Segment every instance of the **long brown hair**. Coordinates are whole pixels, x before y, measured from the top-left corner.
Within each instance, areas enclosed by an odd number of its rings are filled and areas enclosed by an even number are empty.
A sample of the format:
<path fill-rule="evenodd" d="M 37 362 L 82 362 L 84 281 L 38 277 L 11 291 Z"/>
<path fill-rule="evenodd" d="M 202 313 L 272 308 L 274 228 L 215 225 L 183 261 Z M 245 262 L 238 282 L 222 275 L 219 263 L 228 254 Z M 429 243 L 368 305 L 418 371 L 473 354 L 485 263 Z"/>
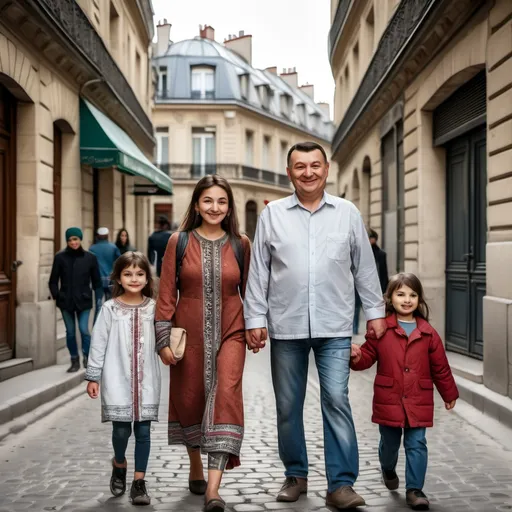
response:
<path fill-rule="evenodd" d="M 233 193 L 231 187 L 226 179 L 218 175 L 209 175 L 204 177 L 197 183 L 184 219 L 180 227 L 180 231 L 191 231 L 202 225 L 202 218 L 199 213 L 195 209 L 203 192 L 208 189 L 214 186 L 218 186 L 224 190 L 228 197 L 228 205 L 230 210 L 228 214 L 222 221 L 221 226 L 230 236 L 240 238 L 239 226 Z"/>
<path fill-rule="evenodd" d="M 392 296 L 395 291 L 401 288 L 405 285 L 412 289 L 418 296 L 418 308 L 414 311 L 413 315 L 423 319 L 428 322 L 430 313 L 430 311 L 424 297 L 424 293 L 422 285 L 418 277 L 411 273 L 399 273 L 392 277 L 389 282 L 384 296 L 386 305 L 386 313 L 388 316 L 395 313 L 395 310 L 392 303 Z"/>
<path fill-rule="evenodd" d="M 132 266 L 138 267 L 146 273 L 147 283 L 141 292 L 144 296 L 152 298 L 153 294 L 153 281 L 150 264 L 145 255 L 140 252 L 132 251 L 128 251 L 116 259 L 113 271 L 110 277 L 113 284 L 112 296 L 115 298 L 121 296 L 125 291 L 120 282 L 123 270 Z"/>

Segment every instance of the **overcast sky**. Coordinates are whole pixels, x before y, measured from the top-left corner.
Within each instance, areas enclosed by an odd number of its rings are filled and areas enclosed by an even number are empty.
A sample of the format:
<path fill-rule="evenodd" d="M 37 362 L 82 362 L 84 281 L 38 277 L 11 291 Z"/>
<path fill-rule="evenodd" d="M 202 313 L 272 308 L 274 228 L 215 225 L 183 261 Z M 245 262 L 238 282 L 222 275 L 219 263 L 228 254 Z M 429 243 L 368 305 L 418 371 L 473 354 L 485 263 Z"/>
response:
<path fill-rule="evenodd" d="M 199 35 L 199 25 L 207 24 L 215 28 L 215 40 L 221 44 L 230 34 L 237 34 L 241 30 L 253 36 L 252 43 L 253 67 L 262 69 L 276 65 L 280 74 L 284 68 L 296 67 L 300 86 L 309 83 L 315 85 L 315 102 L 327 101 L 330 105 L 332 113 L 334 85 L 327 54 L 327 41 L 330 24 L 330 0 L 258 0 L 249 2 L 238 0 L 152 0 L 155 16 L 155 23 L 164 18 L 172 25 L 170 38 L 174 42 L 192 38 Z"/>

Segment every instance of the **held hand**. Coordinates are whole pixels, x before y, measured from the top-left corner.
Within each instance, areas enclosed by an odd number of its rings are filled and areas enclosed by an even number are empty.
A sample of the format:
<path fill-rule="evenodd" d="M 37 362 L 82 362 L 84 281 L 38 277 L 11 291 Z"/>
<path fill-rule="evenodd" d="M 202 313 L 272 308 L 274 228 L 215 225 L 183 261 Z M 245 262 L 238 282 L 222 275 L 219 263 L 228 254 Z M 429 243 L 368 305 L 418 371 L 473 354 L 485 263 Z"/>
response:
<path fill-rule="evenodd" d="M 253 353 L 258 353 L 260 349 L 265 348 L 266 342 L 268 335 L 266 328 L 257 328 L 255 329 L 247 330 L 245 334 L 248 347 L 248 349 L 253 351 Z"/>
<path fill-rule="evenodd" d="M 173 365 L 173 366 L 177 364 L 177 363 L 171 350 L 169 347 L 164 347 L 159 353 L 161 360 L 166 366 Z"/>
<path fill-rule="evenodd" d="M 353 363 L 357 364 L 361 358 L 362 354 L 361 351 L 360 346 L 356 344 L 352 344 L 351 347 L 351 359 Z"/>
<path fill-rule="evenodd" d="M 445 405 L 446 410 L 450 410 L 454 408 L 456 403 L 456 400 L 452 400 L 451 402 L 446 402 Z"/>
<path fill-rule="evenodd" d="M 384 318 L 377 319 L 371 320 L 367 322 L 367 335 L 373 338 L 380 339 L 385 333 L 387 328 L 387 324 Z"/>
<path fill-rule="evenodd" d="M 87 392 L 90 398 L 94 399 L 98 398 L 99 394 L 99 383 L 89 381 L 87 387 Z"/>

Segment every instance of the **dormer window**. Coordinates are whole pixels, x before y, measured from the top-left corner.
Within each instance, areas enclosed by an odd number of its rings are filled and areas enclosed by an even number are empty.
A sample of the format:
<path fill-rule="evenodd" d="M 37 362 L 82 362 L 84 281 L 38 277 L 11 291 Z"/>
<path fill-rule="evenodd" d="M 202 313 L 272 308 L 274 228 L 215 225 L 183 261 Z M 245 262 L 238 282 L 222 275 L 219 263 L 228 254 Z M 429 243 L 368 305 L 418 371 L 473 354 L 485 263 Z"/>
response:
<path fill-rule="evenodd" d="M 214 69 L 210 67 L 198 66 L 191 69 L 191 95 L 193 99 L 213 99 L 215 95 L 215 89 L 214 85 L 215 73 Z"/>
<path fill-rule="evenodd" d="M 284 93 L 280 95 L 280 108 L 281 114 L 288 118 L 290 118 L 292 102 L 292 98 L 288 94 Z"/>
<path fill-rule="evenodd" d="M 249 91 L 249 76 L 248 74 L 244 74 L 240 76 L 240 83 L 241 97 L 244 99 L 248 99 Z"/>
<path fill-rule="evenodd" d="M 297 106 L 297 119 L 298 123 L 304 126 L 306 123 L 306 115 L 305 106 L 304 104 L 300 104 L 298 105 Z"/>
<path fill-rule="evenodd" d="M 160 66 L 158 69 L 158 80 L 157 93 L 158 97 L 163 98 L 167 98 L 168 94 L 168 70 L 166 66 Z"/>
<path fill-rule="evenodd" d="M 258 87 L 261 105 L 263 109 L 269 110 L 270 108 L 270 102 L 272 94 L 272 91 L 268 85 L 262 85 Z"/>

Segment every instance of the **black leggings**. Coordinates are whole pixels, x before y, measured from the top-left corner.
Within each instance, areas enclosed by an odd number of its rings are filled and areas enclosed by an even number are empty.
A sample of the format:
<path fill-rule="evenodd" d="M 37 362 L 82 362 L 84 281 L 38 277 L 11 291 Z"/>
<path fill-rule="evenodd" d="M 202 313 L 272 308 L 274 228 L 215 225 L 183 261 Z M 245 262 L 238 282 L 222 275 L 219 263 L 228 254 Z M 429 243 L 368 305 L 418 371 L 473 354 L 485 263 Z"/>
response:
<path fill-rule="evenodd" d="M 145 473 L 147 468 L 149 458 L 151 442 L 150 437 L 151 425 L 151 421 L 143 421 L 141 422 L 134 422 L 135 444 L 135 471 Z M 113 421 L 112 443 L 114 448 L 115 460 L 117 464 L 123 464 L 125 460 L 125 455 L 128 442 L 132 432 L 132 426 L 130 422 L 123 422 Z"/>

